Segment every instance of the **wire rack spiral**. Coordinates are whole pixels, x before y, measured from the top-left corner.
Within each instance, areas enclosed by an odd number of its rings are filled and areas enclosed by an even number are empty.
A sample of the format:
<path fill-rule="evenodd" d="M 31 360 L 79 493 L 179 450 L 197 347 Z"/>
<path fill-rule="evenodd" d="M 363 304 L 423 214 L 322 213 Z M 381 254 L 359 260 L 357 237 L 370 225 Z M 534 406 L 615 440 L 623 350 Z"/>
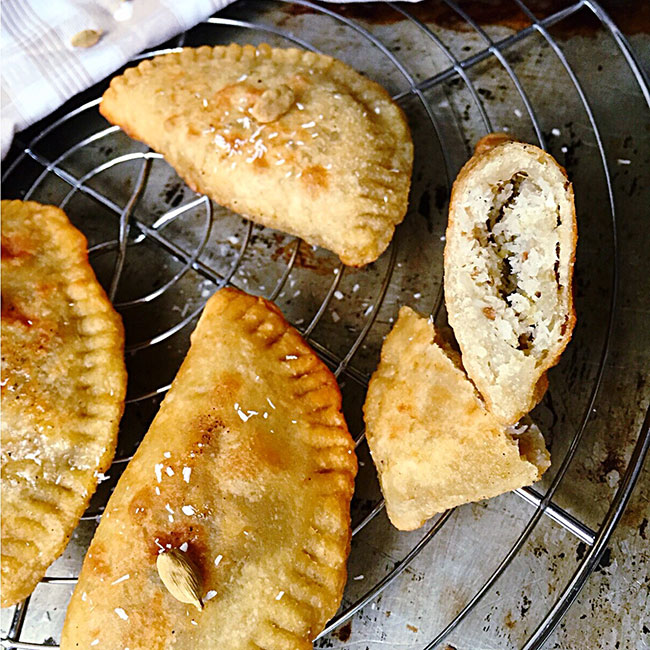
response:
<path fill-rule="evenodd" d="M 128 140 L 120 131 L 99 118 L 97 107 L 103 86 L 66 106 L 23 144 L 3 176 L 4 192 L 60 205 L 71 216 L 97 212 L 102 218 L 75 221 L 88 237 L 90 259 L 126 325 L 129 392 L 118 452 L 111 471 L 115 479 L 132 455 L 187 348 L 188 336 L 209 294 L 229 284 L 286 304 L 290 319 L 337 376 L 356 413 L 348 414 L 360 454 L 364 453 L 364 434 L 358 411 L 376 357 L 377 345 L 366 351 L 371 337 L 380 342 L 395 312 L 386 297 L 403 278 L 402 265 L 409 251 L 401 228 L 382 260 L 361 272 L 350 271 L 324 251 L 315 251 L 298 239 L 265 230 L 212 204 L 206 197 L 192 195 L 189 200 L 160 155 Z M 608 278 L 607 314 L 588 391 L 559 457 L 554 454 L 552 475 L 543 492 L 529 487 L 516 492 L 530 508 L 524 527 L 500 550 L 501 558 L 432 638 L 419 645 L 427 650 L 440 647 L 483 600 L 518 555 L 545 516 L 589 548 L 553 602 L 549 604 L 522 646 L 527 650 L 541 647 L 576 597 L 598 561 L 626 505 L 650 443 L 647 416 L 619 484 L 598 527 L 590 527 L 554 501 L 591 420 L 610 350 L 619 278 L 616 209 L 611 170 L 600 127 L 582 82 L 550 29 L 580 12 L 588 12 L 615 41 L 648 107 L 650 98 L 647 81 L 623 35 L 601 7 L 591 0 L 580 0 L 539 20 L 521 0 L 513 0 L 513 8 L 526 18 L 527 26 L 498 39 L 452 0 L 445 3 L 482 44 L 463 59 L 440 36 L 403 5 L 385 4 L 382 10 L 407 23 L 412 34 L 435 48 L 444 65 L 434 72 L 404 63 L 395 46 L 361 21 L 327 7 L 300 0 L 291 4 L 292 16 L 315 15 L 357 40 L 353 63 L 360 67 L 371 50 L 376 64 L 372 74 L 386 85 L 412 121 L 417 114 L 439 154 L 442 195 L 447 198 L 457 170 L 468 155 L 467 141 L 456 140 L 450 145 L 448 130 L 433 98 L 438 88 L 457 81 L 468 98 L 478 135 L 496 130 L 471 73 L 484 64 L 498 66 L 510 81 L 539 147 L 547 148 L 547 136 L 535 104 L 507 55 L 521 44 L 538 37 L 549 47 L 574 89 L 595 143 L 606 192 L 611 266 Z M 238 3 L 159 49 L 135 57 L 140 60 L 190 44 L 256 40 L 320 51 L 312 29 L 287 28 L 282 20 L 268 20 L 267 5 L 284 15 L 283 3 Z M 365 588 L 348 589 L 341 610 L 321 634 L 316 645 L 337 643 L 331 634 L 377 598 L 451 522 L 451 510 L 408 538 L 407 549 Z M 367 489 L 359 483 L 360 491 L 373 498 L 356 497 L 353 506 L 353 548 L 363 555 L 363 534 L 380 519 L 384 504 L 375 486 Z M 23 637 L 30 597 L 15 608 L 3 648 L 56 648 L 55 641 L 33 642 Z M 440 268 L 441 238 L 432 235 L 434 268 L 428 281 L 428 310 L 439 320 L 443 301 Z M 366 298 L 349 324 L 336 313 L 344 291 L 355 295 L 364 277 L 370 277 Z M 113 482 L 101 487 L 83 519 L 89 522 L 99 519 Z M 74 576 L 47 575 L 40 589 L 54 589 L 77 582 Z M 165 202 L 150 188 L 164 185 Z M 370 467 L 358 481 L 374 482 Z M 312 282 L 319 289 L 301 303 Z"/>

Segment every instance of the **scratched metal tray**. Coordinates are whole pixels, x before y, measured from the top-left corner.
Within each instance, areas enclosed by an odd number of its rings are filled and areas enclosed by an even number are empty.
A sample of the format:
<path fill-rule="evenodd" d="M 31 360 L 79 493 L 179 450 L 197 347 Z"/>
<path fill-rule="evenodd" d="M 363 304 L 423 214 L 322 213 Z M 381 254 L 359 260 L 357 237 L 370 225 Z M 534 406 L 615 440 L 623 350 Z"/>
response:
<path fill-rule="evenodd" d="M 477 3 L 336 7 L 310 4 L 242 0 L 155 51 L 187 45 L 267 42 L 277 46 L 296 45 L 333 54 L 383 84 L 408 114 L 417 152 L 409 212 L 387 253 L 362 271 L 343 267 L 334 255 L 284 234 L 257 226 L 193 193 L 161 158 L 101 119 L 96 106 L 107 81 L 71 101 L 57 113 L 19 136 L 5 165 L 3 197 L 27 198 L 62 206 L 88 239 L 92 264 L 123 317 L 127 332 L 128 398 L 115 461 L 66 550 L 28 601 L 2 612 L 2 646 L 24 648 L 56 646 L 77 571 L 110 492 L 148 426 L 187 349 L 190 334 L 207 297 L 226 283 L 274 300 L 338 376 L 350 429 L 358 440 L 360 469 L 352 511 L 354 532 L 348 582 L 341 610 L 314 645 L 320 648 L 539 648 L 549 637 L 598 562 L 626 504 L 648 447 L 648 326 L 642 315 L 650 289 L 650 271 L 639 210 L 650 205 L 648 178 L 650 143 L 649 85 L 624 38 L 596 2 L 580 1 L 538 18 L 521 1 L 495 3 L 490 25 L 474 14 Z M 389 525 L 363 435 L 361 403 L 383 339 L 403 303 L 444 322 L 441 278 L 447 203 L 452 181 L 479 136 L 499 129 L 547 148 L 566 168 L 575 185 L 580 238 L 576 270 L 578 327 L 560 365 L 551 372 L 549 393 L 534 413 L 550 447 L 554 465 L 537 486 L 445 513 L 417 532 L 400 533 Z"/>

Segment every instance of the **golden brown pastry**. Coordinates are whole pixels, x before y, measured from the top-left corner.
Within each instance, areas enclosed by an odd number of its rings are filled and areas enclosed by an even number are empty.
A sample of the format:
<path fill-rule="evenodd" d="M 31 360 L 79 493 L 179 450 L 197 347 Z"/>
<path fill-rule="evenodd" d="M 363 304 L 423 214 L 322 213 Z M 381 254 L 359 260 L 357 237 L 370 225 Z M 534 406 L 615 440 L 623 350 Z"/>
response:
<path fill-rule="evenodd" d="M 494 496 L 536 482 L 551 463 L 542 435 L 534 424 L 522 424 L 519 428 L 503 426 L 485 407 L 465 374 L 452 359 L 457 356 L 434 342 L 436 335 L 432 321 L 418 315 L 408 307 L 402 307 L 398 320 L 383 345 L 379 367 L 371 378 L 364 408 L 367 441 L 378 472 L 389 519 L 399 530 L 411 530 L 419 527 L 435 514 L 456 506 Z"/>
<path fill-rule="evenodd" d="M 123 327 L 89 265 L 85 239 L 60 209 L 32 202 L 2 201 L 2 476 L 1 480 L 2 496 L 2 606 L 15 604 L 28 596 L 63 549 L 96 488 L 98 477 L 109 467 L 113 456 L 125 397 L 126 375 L 123 357 Z"/>
<path fill-rule="evenodd" d="M 576 320 L 572 295 L 572 282 L 577 234 L 573 190 L 564 170 L 551 156 L 535 146 L 510 140 L 505 134 L 491 134 L 478 142 L 475 154 L 462 169 L 454 184 L 450 203 L 445 252 L 445 299 L 450 323 L 460 346 L 466 371 L 479 390 L 491 412 L 505 424 L 513 424 L 534 407 L 548 388 L 546 371 L 557 363 L 571 336 Z"/>
<path fill-rule="evenodd" d="M 188 48 L 145 61 L 113 79 L 100 104 L 100 113 L 127 133 L 160 152 L 191 188 L 263 225 L 286 231 L 335 252 L 347 265 L 362 266 L 377 259 L 390 242 L 396 225 L 401 222 L 406 212 L 412 167 L 413 147 L 405 116 L 383 88 L 334 58 L 302 50 L 233 45 L 227 46 Z"/>
<path fill-rule="evenodd" d="M 90 547 L 67 614 L 61 647 L 65 650 L 96 645 L 105 650 L 215 649 L 306 649 L 338 607 L 346 578 L 346 563 L 350 539 L 349 505 L 356 471 L 354 446 L 340 411 L 341 399 L 334 377 L 272 303 L 232 289 L 222 289 L 209 300 L 193 335 L 191 348 L 140 447 L 116 487 Z"/>

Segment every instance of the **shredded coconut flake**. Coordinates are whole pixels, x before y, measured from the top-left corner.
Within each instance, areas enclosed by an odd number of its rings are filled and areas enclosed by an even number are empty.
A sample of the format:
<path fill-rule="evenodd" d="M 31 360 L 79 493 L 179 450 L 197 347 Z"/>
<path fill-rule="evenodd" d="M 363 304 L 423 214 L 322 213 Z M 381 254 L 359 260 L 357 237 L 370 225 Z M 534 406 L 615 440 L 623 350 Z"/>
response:
<path fill-rule="evenodd" d="M 275 599 L 279 601 L 284 595 L 284 591 L 280 591 L 276 596 Z"/>
<path fill-rule="evenodd" d="M 204 598 L 205 601 L 208 601 L 215 597 L 217 594 L 218 593 L 214 590 L 209 590 L 206 594 Z"/>
<path fill-rule="evenodd" d="M 182 471 L 183 478 L 186 483 L 189 483 L 192 470 L 190 467 L 184 467 Z"/>
<path fill-rule="evenodd" d="M 126 620 L 129 618 L 127 614 L 123 608 L 118 607 L 114 609 L 114 611 L 122 620 Z"/>
<path fill-rule="evenodd" d="M 181 509 L 184 515 L 191 516 L 195 514 L 195 512 L 194 508 L 190 505 L 183 505 Z"/>
<path fill-rule="evenodd" d="M 112 582 L 111 585 L 116 585 L 130 578 L 130 574 L 127 573 L 121 577 Z M 85 591 L 84 594 L 85 596 Z"/>

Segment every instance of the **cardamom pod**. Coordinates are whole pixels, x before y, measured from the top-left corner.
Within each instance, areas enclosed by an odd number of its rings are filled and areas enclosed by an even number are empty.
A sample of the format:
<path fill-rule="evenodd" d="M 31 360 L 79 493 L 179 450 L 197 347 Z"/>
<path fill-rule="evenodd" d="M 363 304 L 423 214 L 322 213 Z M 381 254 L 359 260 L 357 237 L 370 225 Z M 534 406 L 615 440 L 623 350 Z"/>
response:
<path fill-rule="evenodd" d="M 187 556 L 177 548 L 173 548 L 160 553 L 157 557 L 156 565 L 160 579 L 172 596 L 181 602 L 194 605 L 199 610 L 203 610 L 203 604 L 201 598 L 201 588 L 198 570 Z"/>

